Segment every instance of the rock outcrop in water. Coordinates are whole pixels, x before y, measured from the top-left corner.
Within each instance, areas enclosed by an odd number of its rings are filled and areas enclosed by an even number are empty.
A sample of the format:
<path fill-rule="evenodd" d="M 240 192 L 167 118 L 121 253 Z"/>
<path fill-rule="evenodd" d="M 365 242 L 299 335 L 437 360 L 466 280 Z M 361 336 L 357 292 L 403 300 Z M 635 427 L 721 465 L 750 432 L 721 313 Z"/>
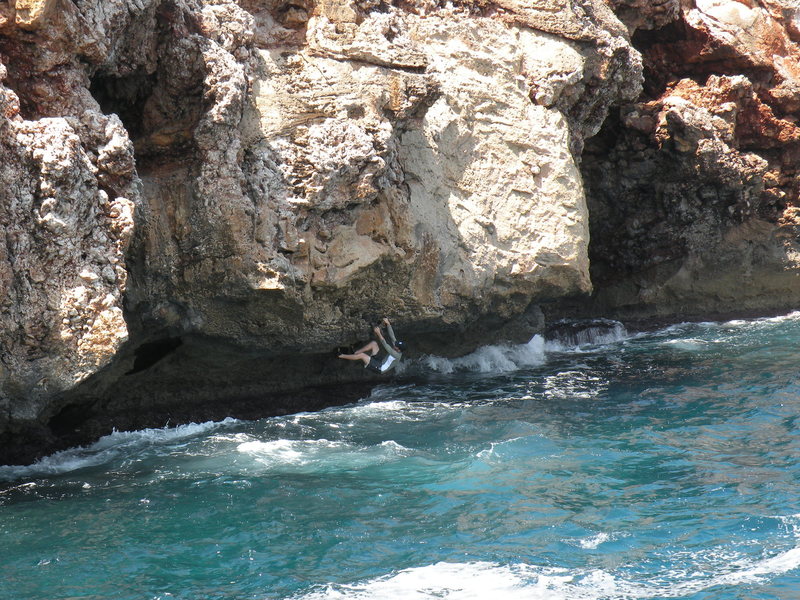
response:
<path fill-rule="evenodd" d="M 560 311 L 645 315 L 751 307 L 772 308 L 796 298 L 796 224 L 797 9 L 774 0 L 750 6 L 706 0 L 681 7 L 676 0 L 569 0 L 468 2 L 348 0 L 14 0 L 0 2 L 0 248 L 0 461 L 24 461 L 56 447 L 87 440 L 106 431 L 233 414 L 255 416 L 312 408 L 350 398 L 369 384 L 359 369 L 337 363 L 335 349 L 363 340 L 378 317 L 388 313 L 415 351 L 457 355 L 495 340 L 522 341 L 543 326 L 541 305 L 599 290 L 593 302 Z"/>

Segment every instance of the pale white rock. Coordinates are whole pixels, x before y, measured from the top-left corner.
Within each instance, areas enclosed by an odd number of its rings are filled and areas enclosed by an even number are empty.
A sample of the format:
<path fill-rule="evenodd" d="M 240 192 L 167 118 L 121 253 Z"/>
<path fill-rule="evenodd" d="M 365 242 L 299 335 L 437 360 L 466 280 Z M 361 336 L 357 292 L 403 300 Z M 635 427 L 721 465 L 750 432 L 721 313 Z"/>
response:
<path fill-rule="evenodd" d="M 326 16 L 313 17 L 309 20 L 307 39 L 309 51 L 317 55 L 348 60 L 358 60 L 373 64 L 396 68 L 424 68 L 427 64 L 427 56 L 422 47 L 412 39 L 409 29 L 409 20 L 394 12 L 371 14 L 367 25 L 350 22 L 333 21 Z"/>
<path fill-rule="evenodd" d="M 761 16 L 761 10 L 749 7 L 743 3 L 736 0 L 696 0 L 697 9 L 706 15 L 715 20 L 726 25 L 734 27 L 741 30 L 746 30 L 752 26 Z"/>
<path fill-rule="evenodd" d="M 410 182 L 412 213 L 420 223 L 454 223 L 454 228 L 436 231 L 443 254 L 443 262 L 454 265 L 446 276 L 453 276 L 465 267 L 478 278 L 475 284 L 488 290 L 495 281 L 517 286 L 531 293 L 576 292 L 590 290 L 587 255 L 588 235 L 587 215 L 579 173 L 568 147 L 569 127 L 560 112 L 531 104 L 526 89 L 518 84 L 520 65 L 529 66 L 539 59 L 537 44 L 514 43 L 522 37 L 529 41 L 532 32 L 488 21 L 475 28 L 473 40 L 460 41 L 457 24 L 431 19 L 419 22 L 418 38 L 427 40 L 426 49 L 432 69 L 437 73 L 442 94 L 423 119 L 421 129 L 404 134 L 399 153 Z M 566 72 L 576 72 L 582 65 L 570 43 L 542 35 L 543 43 L 566 58 Z M 466 266 L 455 257 L 466 249 Z M 441 198 L 447 198 L 446 206 L 432 209 Z M 539 164 L 547 164 L 546 175 L 537 169 Z M 492 48 L 492 55 L 484 54 L 483 48 Z"/>
<path fill-rule="evenodd" d="M 323 16 L 309 20 L 309 50 L 296 53 L 261 51 L 264 72 L 253 84 L 255 114 L 245 115 L 246 131 L 256 139 L 255 123 L 277 156 L 284 179 L 299 183 L 275 198 L 280 210 L 295 214 L 288 197 L 299 192 L 314 211 L 377 204 L 387 208 L 377 230 L 364 227 L 367 217 L 333 230 L 333 242 L 325 253 L 293 254 L 293 266 L 308 273 L 303 280 L 341 286 L 381 259 L 422 264 L 408 287 L 425 312 L 441 312 L 477 296 L 489 302 L 501 283 L 507 293 L 522 292 L 530 298 L 589 291 L 587 215 L 579 173 L 569 147 L 570 127 L 559 110 L 533 104 L 529 81 L 537 80 L 552 104 L 581 80 L 585 61 L 571 41 L 487 18 L 468 23 L 436 14 L 423 18 L 405 14 L 371 14 L 359 23 L 335 23 Z M 401 181 L 407 186 L 408 197 L 384 195 Z M 372 36 L 391 30 L 390 43 L 377 46 Z M 425 66 L 425 73 L 404 73 L 396 68 Z M 431 242 L 437 246 L 435 264 L 429 261 Z M 440 290 L 422 289 L 435 279 Z"/>

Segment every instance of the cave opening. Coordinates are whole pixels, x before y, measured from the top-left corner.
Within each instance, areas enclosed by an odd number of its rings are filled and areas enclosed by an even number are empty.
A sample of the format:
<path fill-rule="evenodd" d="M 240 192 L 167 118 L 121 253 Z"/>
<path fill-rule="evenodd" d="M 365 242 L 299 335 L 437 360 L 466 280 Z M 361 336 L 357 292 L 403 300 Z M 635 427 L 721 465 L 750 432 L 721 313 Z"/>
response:
<path fill-rule="evenodd" d="M 695 62 L 703 47 L 704 39 L 693 39 L 693 33 L 683 20 L 678 19 L 657 29 L 649 30 L 639 29 L 634 32 L 631 43 L 642 55 L 644 64 L 643 96 L 649 100 L 661 97 L 672 80 L 692 74 L 692 68 L 689 63 Z"/>
<path fill-rule="evenodd" d="M 90 409 L 83 405 L 70 404 L 64 407 L 48 421 L 48 426 L 53 435 L 60 438 L 76 433 L 76 430 L 92 416 Z"/>
<path fill-rule="evenodd" d="M 91 78 L 90 92 L 100 105 L 103 113 L 108 114 L 114 113 L 118 115 L 132 140 L 136 139 L 145 134 L 144 118 L 146 101 L 151 95 L 156 85 L 157 79 L 156 73 L 135 72 L 129 75 L 120 77 L 100 73 Z"/>
<path fill-rule="evenodd" d="M 171 354 L 178 348 L 183 345 L 183 340 L 179 337 L 172 337 L 144 343 L 137 348 L 132 369 L 125 374 L 130 375 L 138 373 L 150 368 Z"/>

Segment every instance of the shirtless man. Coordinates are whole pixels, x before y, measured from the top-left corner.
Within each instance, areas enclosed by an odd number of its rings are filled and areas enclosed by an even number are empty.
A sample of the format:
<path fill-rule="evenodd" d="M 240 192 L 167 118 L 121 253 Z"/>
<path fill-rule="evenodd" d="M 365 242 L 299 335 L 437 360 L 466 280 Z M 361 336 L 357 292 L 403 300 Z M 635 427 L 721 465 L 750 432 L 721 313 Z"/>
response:
<path fill-rule="evenodd" d="M 383 323 L 386 327 L 390 342 L 387 342 L 382 333 L 380 326 L 375 326 L 373 330 L 378 340 L 378 342 L 372 341 L 352 354 L 340 354 L 339 358 L 343 359 L 363 362 L 366 368 L 376 373 L 384 373 L 390 369 L 400 360 L 404 346 L 403 342 L 397 341 L 390 322 L 388 318 L 384 318 Z M 386 354 L 379 357 L 375 356 L 380 352 L 379 341 Z"/>

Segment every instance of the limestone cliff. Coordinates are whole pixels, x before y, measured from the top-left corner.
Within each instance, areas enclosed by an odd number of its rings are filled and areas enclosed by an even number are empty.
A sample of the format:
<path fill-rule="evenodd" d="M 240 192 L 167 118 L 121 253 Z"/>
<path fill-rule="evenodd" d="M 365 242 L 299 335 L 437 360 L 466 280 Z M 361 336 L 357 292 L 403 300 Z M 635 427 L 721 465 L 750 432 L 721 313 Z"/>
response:
<path fill-rule="evenodd" d="M 2 301 L 0 395 L 0 460 L 25 460 L 60 445 L 83 441 L 110 429 L 160 424 L 172 419 L 268 414 L 324 405 L 347 397 L 347 386 L 314 392 L 314 385 L 365 381 L 362 370 L 337 363 L 334 349 L 365 339 L 371 323 L 387 313 L 416 352 L 459 353 L 494 339 L 523 339 L 541 326 L 540 302 L 590 291 L 587 210 L 578 163 L 585 139 L 598 131 L 610 107 L 639 96 L 642 65 L 627 30 L 603 0 L 465 2 L 342 0 L 111 0 L 19 0 L 0 3 L 0 193 Z"/>
<path fill-rule="evenodd" d="M 661 21 L 633 33 L 633 44 L 642 52 L 645 68 L 644 94 L 635 102 L 615 109 L 583 156 L 582 168 L 591 217 L 591 271 L 596 294 L 590 307 L 581 302 L 581 309 L 630 319 L 661 315 L 675 319 L 719 313 L 764 312 L 795 309 L 800 301 L 800 240 L 798 158 L 800 154 L 800 34 L 800 10 L 793 0 L 762 0 L 754 2 L 700 0 L 660 3 Z M 647 22 L 631 7 L 619 13 L 632 28 Z"/>
<path fill-rule="evenodd" d="M 24 460 L 110 430 L 229 415 L 257 416 L 322 406 L 363 392 L 363 369 L 337 363 L 336 348 L 362 341 L 377 318 L 387 313 L 416 353 L 456 354 L 494 340 L 523 340 L 542 327 L 541 305 L 554 314 L 600 312 L 637 316 L 785 306 L 797 299 L 797 109 L 798 12 L 789 1 L 633 0 L 455 0 L 14 0 L 0 2 L 0 283 L 0 462 Z"/>

